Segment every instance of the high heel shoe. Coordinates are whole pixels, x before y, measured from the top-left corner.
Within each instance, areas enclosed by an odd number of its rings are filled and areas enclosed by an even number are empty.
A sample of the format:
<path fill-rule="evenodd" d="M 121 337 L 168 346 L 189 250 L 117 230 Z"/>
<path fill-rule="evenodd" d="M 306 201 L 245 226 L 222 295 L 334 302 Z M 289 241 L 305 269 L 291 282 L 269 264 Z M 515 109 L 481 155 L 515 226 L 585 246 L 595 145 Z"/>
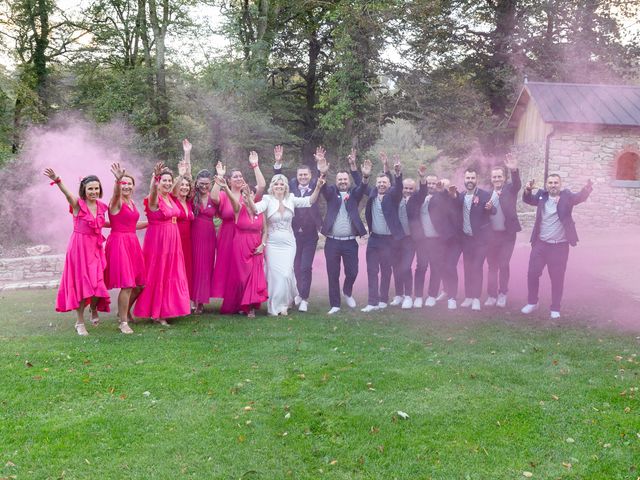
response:
<path fill-rule="evenodd" d="M 76 331 L 79 336 L 88 336 L 89 334 L 84 323 L 76 323 L 75 326 Z"/>
<path fill-rule="evenodd" d="M 134 332 L 130 327 L 127 322 L 120 322 L 119 325 L 119 330 L 124 334 L 133 334 Z"/>
<path fill-rule="evenodd" d="M 161 319 L 153 319 L 153 322 L 163 326 L 170 326 L 170 325 L 165 319 L 159 318 Z"/>

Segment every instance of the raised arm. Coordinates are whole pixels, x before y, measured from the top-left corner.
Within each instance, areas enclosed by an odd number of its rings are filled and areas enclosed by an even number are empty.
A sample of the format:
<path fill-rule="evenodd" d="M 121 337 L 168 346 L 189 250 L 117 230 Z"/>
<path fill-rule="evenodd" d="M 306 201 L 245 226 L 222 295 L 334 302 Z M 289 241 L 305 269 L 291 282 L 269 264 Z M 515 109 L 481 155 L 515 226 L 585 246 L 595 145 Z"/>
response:
<path fill-rule="evenodd" d="M 517 194 L 522 187 L 522 184 L 518 168 L 518 162 L 516 158 L 510 153 L 505 155 L 505 159 L 504 163 L 507 168 L 510 172 L 511 176 L 511 187 L 514 195 L 518 195 Z"/>
<path fill-rule="evenodd" d="M 72 209 L 74 214 L 76 214 L 78 210 L 78 201 L 76 197 L 72 194 L 62 182 L 60 177 L 56 174 L 54 170 L 50 168 L 46 168 L 43 173 L 51 180 L 51 185 L 57 185 L 59 189 L 64 195 Z"/>
<path fill-rule="evenodd" d="M 226 179 L 222 176 L 216 175 L 214 181 L 219 190 L 224 191 L 228 198 L 232 206 L 234 213 L 236 216 L 240 209 L 240 204 L 239 200 L 235 198 L 235 195 L 233 195 L 228 186 Z"/>
<path fill-rule="evenodd" d="M 251 151 L 249 157 L 249 162 L 251 167 L 254 171 L 256 182 L 256 193 L 255 195 L 257 199 L 260 199 L 266 187 L 266 181 L 264 176 L 260 169 L 258 161 L 258 155 L 256 151 Z"/>
<path fill-rule="evenodd" d="M 121 183 L 122 179 L 126 172 L 120 165 L 118 162 L 111 164 L 111 171 L 115 178 L 115 183 L 113 193 L 109 205 L 109 212 L 114 215 L 118 213 L 121 207 Z"/>
<path fill-rule="evenodd" d="M 217 181 L 214 181 L 210 193 L 210 197 L 212 201 L 215 205 L 219 205 L 220 201 L 220 186 Z M 215 167 L 216 171 L 216 176 L 224 179 L 226 172 L 226 167 L 221 162 L 217 162 Z M 195 188 L 198 188 L 197 184 Z"/>
<path fill-rule="evenodd" d="M 163 162 L 158 162 L 154 167 L 150 184 L 150 188 L 148 205 L 149 209 L 153 211 L 157 210 L 158 204 L 158 197 L 157 186 L 160 180 L 161 175 L 163 170 L 165 166 Z"/>
<path fill-rule="evenodd" d="M 398 155 L 394 156 L 394 157 L 394 182 L 389 192 L 394 200 L 398 200 L 399 201 L 402 197 L 403 185 L 402 166 Z"/>
<path fill-rule="evenodd" d="M 522 198 L 523 202 L 533 206 L 538 206 L 538 196 L 533 194 L 533 189 L 536 181 L 532 179 L 525 185 Z"/>
<path fill-rule="evenodd" d="M 589 179 L 584 187 L 577 193 L 573 195 L 573 204 L 576 205 L 585 201 L 586 201 L 589 196 L 593 190 L 593 182 Z"/>
<path fill-rule="evenodd" d="M 274 148 L 274 175 L 276 174 L 280 174 L 282 173 L 283 163 L 283 147 L 280 145 L 276 145 Z"/>
<path fill-rule="evenodd" d="M 172 190 L 172 194 L 177 197 L 182 184 L 182 180 L 186 178 L 191 178 L 190 169 L 184 159 L 183 161 L 178 162 L 178 175 L 174 182 L 174 186 Z"/>

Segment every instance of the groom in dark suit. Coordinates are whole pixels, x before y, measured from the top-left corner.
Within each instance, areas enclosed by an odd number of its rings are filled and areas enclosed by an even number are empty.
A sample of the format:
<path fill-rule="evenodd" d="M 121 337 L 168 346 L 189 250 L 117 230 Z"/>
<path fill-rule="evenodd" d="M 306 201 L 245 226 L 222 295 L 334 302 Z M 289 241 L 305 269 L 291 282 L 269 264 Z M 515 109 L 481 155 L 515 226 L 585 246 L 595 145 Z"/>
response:
<path fill-rule="evenodd" d="M 295 300 L 299 311 L 304 312 L 308 311 L 308 301 L 312 279 L 312 267 L 318 241 L 318 231 L 322 224 L 322 219 L 317 201 L 309 208 L 296 209 L 292 222 L 292 227 L 296 243 L 296 255 L 294 261 L 294 269 L 299 295 Z M 297 166 L 296 177 L 289 180 L 289 190 L 295 197 L 310 197 L 316 187 L 317 179 L 312 176 L 311 168 L 306 165 Z M 274 166 L 274 174 L 280 174 L 282 170 L 283 146 L 275 146 L 274 151 L 275 161 Z M 319 152 L 324 155 L 323 147 L 319 147 L 316 151 L 316 159 Z"/>

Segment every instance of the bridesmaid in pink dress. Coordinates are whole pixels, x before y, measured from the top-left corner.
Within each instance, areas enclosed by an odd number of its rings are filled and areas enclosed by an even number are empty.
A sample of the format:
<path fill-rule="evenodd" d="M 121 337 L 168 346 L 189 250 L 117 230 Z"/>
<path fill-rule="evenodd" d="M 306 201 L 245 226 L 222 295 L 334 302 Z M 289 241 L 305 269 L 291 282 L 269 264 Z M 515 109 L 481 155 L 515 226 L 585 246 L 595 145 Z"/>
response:
<path fill-rule="evenodd" d="M 181 211 L 177 221 L 180 235 L 184 258 L 190 298 L 192 297 L 193 291 L 193 270 L 191 228 L 194 217 L 191 200 L 193 196 L 193 191 L 190 170 L 190 161 L 185 148 L 185 157 L 183 161 L 179 162 L 178 167 L 179 175 L 175 182 L 172 195 L 173 200 L 179 207 Z M 183 145 L 187 144 L 190 151 L 191 145 L 185 138 Z"/>
<path fill-rule="evenodd" d="M 119 163 L 114 163 L 110 168 L 116 179 L 112 197 L 109 206 L 109 217 L 111 232 L 107 239 L 105 250 L 107 263 L 105 271 L 105 282 L 108 289 L 120 288 L 118 299 L 119 328 L 122 333 L 129 334 L 134 333 L 128 323 L 132 319 L 131 310 L 145 283 L 145 269 L 141 247 L 136 232 L 140 215 L 132 198 L 135 184 L 135 180 L 121 168 Z"/>
<path fill-rule="evenodd" d="M 149 196 L 144 200 L 146 214 L 149 222 L 143 245 L 143 253 L 146 270 L 146 284 L 134 308 L 134 315 L 149 318 L 162 325 L 168 325 L 167 318 L 183 316 L 190 314 L 188 287 L 180 235 L 177 224 L 177 219 L 180 214 L 180 208 L 172 199 L 170 194 L 173 186 L 173 174 L 160 161 L 155 167 L 151 183 Z"/>
<path fill-rule="evenodd" d="M 47 168 L 44 172 L 66 197 L 74 222 L 74 229 L 68 245 L 63 272 L 56 300 L 56 311 L 63 312 L 75 310 L 77 317 L 75 327 L 78 335 L 84 336 L 88 335 L 84 321 L 84 312 L 86 305 L 90 304 L 92 324 L 97 325 L 99 321 L 98 311 L 109 312 L 110 297 L 104 282 L 104 270 L 106 262 L 103 246 L 104 239 L 101 230 L 105 222 L 105 213 L 109 207 L 97 199 L 102 198 L 102 187 L 98 177 L 91 175 L 83 178 L 80 183 L 79 199 L 67 189 L 53 169 Z"/>
<path fill-rule="evenodd" d="M 235 222 L 236 216 L 231 202 L 227 196 L 232 195 L 238 203 L 242 203 L 241 189 L 245 183 L 242 172 L 238 169 L 233 169 L 230 173 L 229 183 L 230 193 L 220 192 L 219 188 L 214 186 L 211 197 L 218 208 L 218 215 L 222 221 L 219 232 L 216 256 L 215 276 L 213 296 L 217 298 L 223 298 L 228 284 L 231 280 L 230 274 L 232 259 L 240 254 L 234 240 L 236 226 Z M 252 150 L 249 157 L 249 163 L 255 174 L 256 180 L 256 201 L 260 200 L 266 185 L 265 179 L 259 167 L 258 154 Z M 227 169 L 219 161 L 216 167 L 217 176 L 224 177 Z"/>
<path fill-rule="evenodd" d="M 264 265 L 264 249 L 266 245 L 267 230 L 263 214 L 253 215 L 245 205 L 232 201 L 236 214 L 236 227 L 234 239 L 236 254 L 231 260 L 230 278 L 226 285 L 223 302 L 219 313 L 245 313 L 250 318 L 255 317 L 255 310 L 260 308 L 261 303 L 267 301 L 268 297 Z M 246 186 L 246 194 L 243 189 L 243 194 L 253 195 Z M 218 176 L 216 182 L 221 181 Z M 235 197 L 229 196 L 230 200 Z"/>
<path fill-rule="evenodd" d="M 202 170 L 197 174 L 195 182 L 196 186 L 193 201 L 193 208 L 194 218 L 191 231 L 193 262 L 193 289 L 191 298 L 196 306 L 195 314 L 203 314 L 204 304 L 208 303 L 213 296 L 214 274 L 216 247 L 216 231 L 213 219 L 216 213 L 216 208 L 210 197 L 212 181 L 212 174 L 207 170 Z"/>

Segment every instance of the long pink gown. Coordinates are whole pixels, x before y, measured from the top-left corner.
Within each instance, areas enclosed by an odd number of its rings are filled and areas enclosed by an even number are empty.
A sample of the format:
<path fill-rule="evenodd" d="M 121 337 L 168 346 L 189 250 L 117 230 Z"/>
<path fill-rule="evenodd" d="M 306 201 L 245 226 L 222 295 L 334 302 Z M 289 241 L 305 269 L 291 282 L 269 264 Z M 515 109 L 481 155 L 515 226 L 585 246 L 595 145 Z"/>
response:
<path fill-rule="evenodd" d="M 149 223 L 146 233 L 143 246 L 143 253 L 146 270 L 146 285 L 136 303 L 134 309 L 135 316 L 157 319 L 177 317 L 190 314 L 189 295 L 183 253 L 177 219 L 180 214 L 180 209 L 169 196 L 170 205 L 159 196 L 157 211 L 150 211 L 148 203 L 148 197 L 144 199 L 145 211 Z"/>
<path fill-rule="evenodd" d="M 231 260 L 231 266 L 224 294 L 224 298 L 220 312 L 224 314 L 229 313 L 247 312 L 251 309 L 258 309 L 261 303 L 267 300 L 268 296 L 264 265 L 264 252 L 258 255 L 253 254 L 262 241 L 263 213 L 256 216 L 251 215 L 246 207 L 242 205 L 238 214 L 234 239 L 234 256 Z"/>
<path fill-rule="evenodd" d="M 145 269 L 143 256 L 139 241 L 136 234 L 136 225 L 140 216 L 135 204 L 122 202 L 119 212 L 115 215 L 108 213 L 111 226 L 111 232 L 107 239 L 105 248 L 107 264 L 104 276 L 107 289 L 122 288 L 132 288 L 145 285 Z"/>
<path fill-rule="evenodd" d="M 186 203 L 186 209 L 177 198 L 173 197 L 173 199 L 181 211 L 177 221 L 182 245 L 190 297 L 191 298 L 193 290 L 193 268 L 191 230 L 191 224 L 194 218 L 191 202 L 187 201 Z"/>
<path fill-rule="evenodd" d="M 212 297 L 219 298 L 223 298 L 228 284 L 230 280 L 230 273 L 232 260 L 237 254 L 237 248 L 234 242 L 234 238 L 236 229 L 235 220 L 235 214 L 232 204 L 224 191 L 219 193 L 218 215 L 222 222 L 219 230 L 216 254 L 215 272 L 214 273 L 215 279 L 213 293 Z"/>
<path fill-rule="evenodd" d="M 74 227 L 67 249 L 64 267 L 56 300 L 56 311 L 65 312 L 77 309 L 83 300 L 86 306 L 90 303 L 91 297 L 98 297 L 97 310 L 104 312 L 109 312 L 110 298 L 104 280 L 104 272 L 106 261 L 103 245 L 104 241 L 101 231 L 105 221 L 105 214 L 108 209 L 107 205 L 97 200 L 97 213 L 95 217 L 89 210 L 86 203 L 83 199 L 78 199 L 79 210 L 77 215 L 73 217 Z M 71 206 L 69 211 L 73 213 Z"/>
<path fill-rule="evenodd" d="M 192 264 L 193 270 L 193 287 L 191 298 L 195 303 L 202 304 L 208 303 L 213 296 L 214 286 L 214 270 L 216 251 L 216 235 L 215 224 L 212 222 L 217 210 L 211 199 L 209 198 L 205 207 L 200 206 L 198 214 L 195 217 L 191 225 Z"/>

